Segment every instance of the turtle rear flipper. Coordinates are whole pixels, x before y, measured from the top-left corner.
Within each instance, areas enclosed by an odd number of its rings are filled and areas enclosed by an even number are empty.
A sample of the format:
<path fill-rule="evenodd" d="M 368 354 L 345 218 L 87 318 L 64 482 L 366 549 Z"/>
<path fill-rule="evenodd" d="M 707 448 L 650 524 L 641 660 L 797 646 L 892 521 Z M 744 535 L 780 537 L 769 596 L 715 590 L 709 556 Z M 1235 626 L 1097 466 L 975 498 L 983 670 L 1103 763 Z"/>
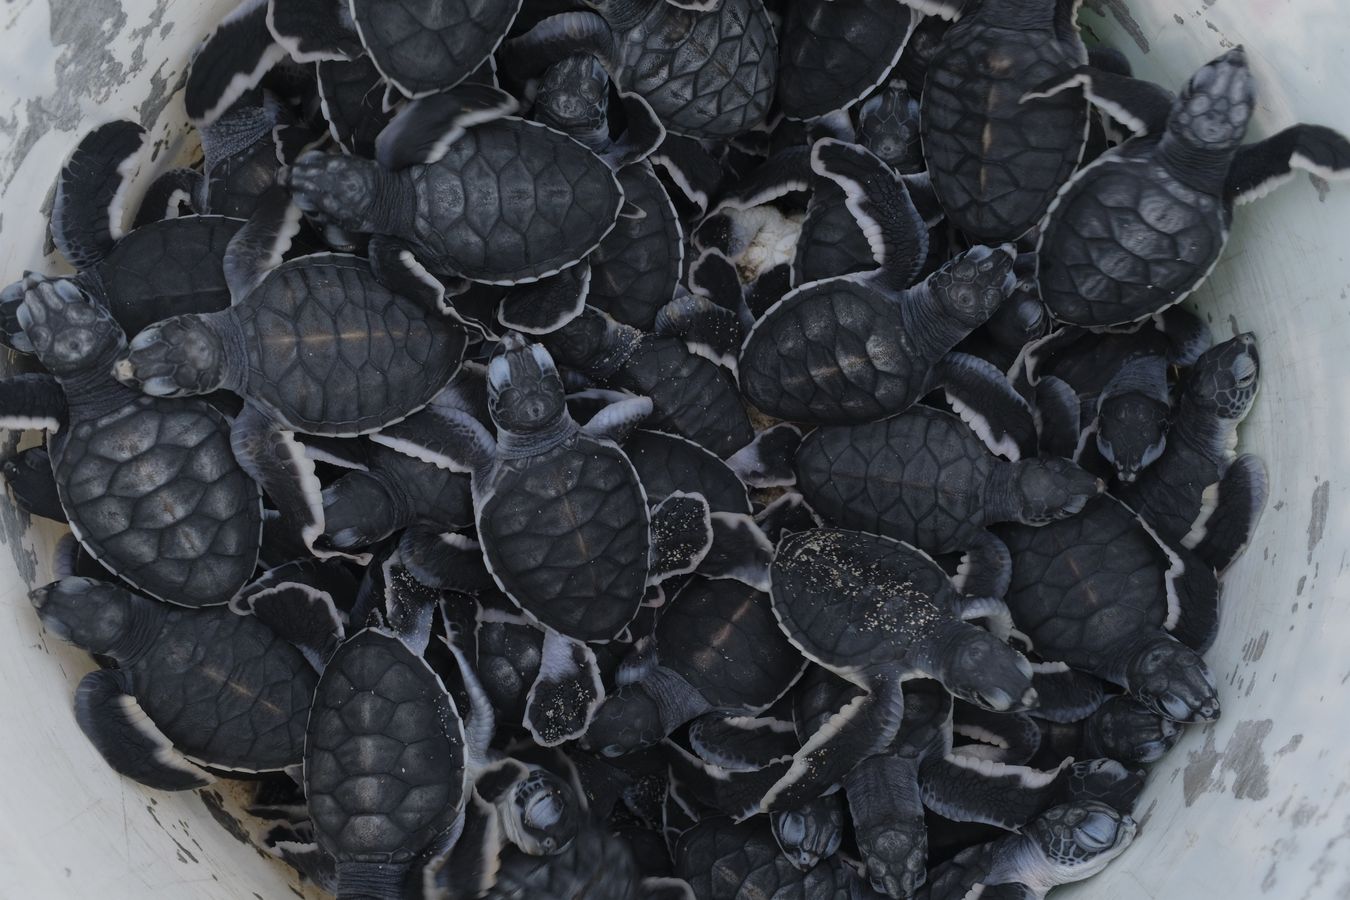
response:
<path fill-rule="evenodd" d="M 780 423 L 757 433 L 753 441 L 726 459 L 727 464 L 747 486 L 762 488 L 791 486 L 798 482 L 793 460 L 802 441 L 801 429 L 788 423 Z"/>
<path fill-rule="evenodd" d="M 586 731 L 605 696 L 605 692 L 594 652 L 586 645 L 549 629 L 544 637 L 539 674 L 527 695 L 523 724 L 540 745 L 550 747 L 581 737 Z"/>
<path fill-rule="evenodd" d="M 153 181 L 143 197 L 133 222 L 133 230 L 155 222 L 178 218 L 183 215 L 184 208 L 194 212 L 203 189 L 203 179 L 200 172 L 187 168 L 176 168 L 162 174 Z"/>
<path fill-rule="evenodd" d="M 1265 140 L 1239 148 L 1228 174 L 1224 195 L 1231 201 L 1246 203 L 1260 198 L 1293 177 L 1295 168 L 1308 171 L 1326 180 L 1338 180 L 1350 177 L 1350 142 L 1344 135 L 1323 126 L 1302 124 L 1288 128 Z"/>
<path fill-rule="evenodd" d="M 90 131 L 79 143 L 61 170 L 51 213 L 51 236 L 57 248 L 76 269 L 86 269 L 103 259 L 125 232 L 124 224 L 126 192 L 136 171 L 146 133 L 144 128 L 134 121 L 117 120 Z"/>
<path fill-rule="evenodd" d="M 57 431 L 65 421 L 67 405 L 65 395 L 58 381 L 53 376 L 41 374 L 22 374 L 0 379 L 0 428 L 11 430 L 36 430 Z"/>
<path fill-rule="evenodd" d="M 917 278 L 928 255 L 928 231 L 904 184 L 886 164 L 865 148 L 831 139 L 825 139 L 817 142 L 811 153 L 811 164 L 814 172 L 835 182 L 846 196 L 846 203 L 868 241 L 877 264 L 885 274 L 885 280 L 896 289 L 908 287 Z"/>
<path fill-rule="evenodd" d="M 163 790 L 190 790 L 210 785 L 215 779 L 186 758 L 151 721 L 132 693 L 131 676 L 126 670 L 104 669 L 89 673 L 80 682 L 75 695 L 75 712 L 77 723 L 112 769 L 147 786 Z"/>
<path fill-rule="evenodd" d="M 485 84 L 464 84 L 450 91 L 421 98 L 406 105 L 380 133 L 375 142 L 377 161 L 388 170 L 400 170 L 413 165 L 434 163 L 444 157 L 450 145 L 460 138 L 468 127 L 511 115 L 518 109 L 518 101 L 505 91 Z"/>
<path fill-rule="evenodd" d="M 592 276 L 590 263 L 584 259 L 559 273 L 524 284 L 508 288 L 498 308 L 498 321 L 506 328 L 532 335 L 546 335 L 562 327 L 581 314 L 586 305 L 590 290 Z"/>
<path fill-rule="evenodd" d="M 459 837 L 449 848 L 433 856 L 423 870 L 423 897 L 452 897 L 468 900 L 482 897 L 496 884 L 502 840 L 499 818 L 496 808 L 475 790 L 470 792 Z"/>
<path fill-rule="evenodd" d="M 866 876 L 873 888 L 889 897 L 910 897 L 925 881 L 928 842 L 922 797 L 919 789 L 917 760 L 896 754 L 879 754 L 858 764 L 845 778 L 844 787 Z"/>
<path fill-rule="evenodd" d="M 20 452 L 3 463 L 3 473 L 5 481 L 18 506 L 29 514 L 66 523 L 67 517 L 60 501 L 50 455 L 45 446 L 36 446 Z"/>
<path fill-rule="evenodd" d="M 649 583 L 657 584 L 671 577 L 695 571 L 708 554 L 715 534 L 708 503 L 702 495 L 675 491 L 652 510 L 650 523 L 651 543 Z"/>
<path fill-rule="evenodd" d="M 1071 460 L 1076 455 L 1082 431 L 1081 408 L 1078 396 L 1066 382 L 1054 376 L 1045 376 L 1035 386 L 1036 416 L 1039 421 L 1039 448 L 1042 453 Z"/>
<path fill-rule="evenodd" d="M 345 61 L 357 58 L 364 51 L 349 19 L 344 0 L 268 0 L 267 25 L 274 39 L 290 56 L 293 61 L 300 64 L 327 61 Z"/>
<path fill-rule="evenodd" d="M 216 28 L 201 44 L 193 57 L 184 96 L 188 118 L 200 128 L 215 122 L 237 101 L 260 83 L 264 75 L 287 56 L 287 50 L 276 42 L 268 26 L 269 0 L 244 0 L 238 7 L 219 22 Z"/>
<path fill-rule="evenodd" d="M 1136 135 L 1159 134 L 1165 129 L 1175 98 L 1171 92 L 1151 82 L 1087 66 L 1082 66 L 1044 82 L 1023 96 L 1022 102 L 1054 96 L 1065 91 L 1081 88 L 1089 100 Z"/>
<path fill-rule="evenodd" d="M 1269 485 L 1265 467 L 1260 459 L 1249 453 L 1234 459 L 1217 486 L 1218 495 L 1214 509 L 1207 522 L 1204 536 L 1193 548 L 1196 555 L 1217 571 L 1222 572 L 1237 558 L 1248 545 L 1258 523 L 1268 497 Z"/>
<path fill-rule="evenodd" d="M 1036 456 L 1038 439 L 1033 414 L 1027 403 L 1002 374 L 992 364 L 971 355 L 953 352 L 946 355 L 934 367 L 935 381 L 944 389 L 947 400 L 957 413 L 992 452 L 1013 461 Z"/>

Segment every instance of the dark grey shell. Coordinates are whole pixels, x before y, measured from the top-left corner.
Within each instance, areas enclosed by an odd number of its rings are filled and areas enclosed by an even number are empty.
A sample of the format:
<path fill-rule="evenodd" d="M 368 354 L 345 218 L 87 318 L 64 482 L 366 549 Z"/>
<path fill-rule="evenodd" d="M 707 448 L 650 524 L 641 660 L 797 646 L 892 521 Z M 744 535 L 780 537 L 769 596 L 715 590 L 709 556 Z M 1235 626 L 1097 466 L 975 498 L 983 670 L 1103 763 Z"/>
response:
<path fill-rule="evenodd" d="M 787 296 L 758 322 L 743 346 L 739 368 L 741 386 L 747 398 L 764 413 L 787 420 L 823 424 L 844 424 L 877 419 L 904 409 L 925 393 L 931 366 L 939 354 L 925 351 L 903 327 L 895 302 L 877 289 L 853 276 L 810 285 Z M 843 360 L 886 360 L 885 368 L 874 364 L 845 366 Z"/>
<path fill-rule="evenodd" d="M 478 507 L 478 529 L 485 559 L 503 590 L 538 620 L 561 633 L 579 640 L 611 640 L 637 612 L 648 575 L 650 538 L 648 507 L 635 470 L 619 448 L 580 434 L 572 442 L 514 465 L 509 460 L 500 465 Z"/>
<path fill-rule="evenodd" d="M 670 301 L 682 271 L 684 241 L 681 225 L 666 190 L 649 165 L 644 163 L 625 167 L 617 174 L 626 199 L 625 210 L 634 209 L 620 216 L 615 227 L 590 257 L 591 283 L 587 302 L 619 321 L 647 331 L 652 331 L 657 311 Z"/>
<path fill-rule="evenodd" d="M 146 652 L 128 666 L 137 701 L 157 727 L 184 755 L 212 767 L 258 771 L 279 770 L 300 763 L 304 752 L 306 723 L 318 677 L 299 651 L 254 617 L 238 615 L 227 609 L 195 610 L 167 608 L 159 632 L 148 641 Z"/>
<path fill-rule="evenodd" d="M 684 9 L 667 2 L 652 2 L 645 17 L 629 29 L 615 31 L 615 45 L 621 57 L 620 82 L 624 89 L 643 95 L 669 131 L 698 138 L 727 139 L 751 129 L 764 120 L 774 96 L 777 67 L 777 45 L 771 22 L 760 0 L 725 0 L 709 11 Z"/>
<path fill-rule="evenodd" d="M 624 444 L 623 449 L 637 471 L 649 502 L 655 505 L 676 491 L 703 494 L 712 511 L 750 514 L 752 510 L 745 486 L 732 470 L 716 455 L 687 438 L 644 429 L 635 432 Z"/>
<path fill-rule="evenodd" d="M 736 580 L 693 579 L 673 600 L 660 619 L 656 631 L 658 661 L 684 676 L 714 707 L 759 711 L 771 704 L 787 690 L 805 664 L 801 656 L 784 637 L 775 620 L 769 595 Z"/>
<path fill-rule="evenodd" d="M 311 434 L 348 435 L 369 432 L 401 419 L 426 404 L 457 372 L 467 338 L 457 325 L 390 291 L 377 281 L 365 259 L 333 254 L 320 254 L 285 262 L 227 314 L 236 325 L 247 357 L 238 388 L 286 424 Z"/>
<path fill-rule="evenodd" d="M 945 573 L 927 555 L 897 541 L 874 535 L 834 529 L 820 529 L 787 536 L 780 544 L 771 570 L 773 607 L 785 633 L 813 659 L 833 668 L 844 669 L 903 660 L 954 618 L 952 614 L 956 593 Z"/>
<path fill-rule="evenodd" d="M 778 102 L 784 114 L 792 119 L 812 119 L 854 104 L 878 85 L 893 66 L 908 34 L 909 22 L 905 10 L 897 8 L 896 0 L 828 0 L 824 2 L 797 2 L 789 4 L 783 26 L 778 77 Z"/>
<path fill-rule="evenodd" d="M 767 817 L 759 816 L 738 825 L 722 817 L 705 820 L 680 836 L 674 851 L 676 875 L 688 880 L 698 900 L 737 900 L 748 897 L 782 898 L 799 897 L 814 900 L 848 900 L 851 896 L 853 878 L 837 857 L 832 857 L 806 872 L 799 871 L 783 855 L 773 836 Z"/>
<path fill-rule="evenodd" d="M 596 248 L 613 227 L 624 198 L 617 177 L 596 155 L 568 136 L 544 126 L 507 117 L 476 126 L 454 141 L 440 161 L 407 169 L 416 191 L 414 233 L 409 235 L 426 253 L 418 255 L 430 266 L 479 281 L 509 283 L 545 277 L 573 264 Z"/>
<path fill-rule="evenodd" d="M 673 338 L 649 336 L 643 338 L 636 351 L 607 385 L 652 398 L 654 410 L 644 422 L 648 427 L 683 435 L 724 458 L 754 440 L 754 432 L 738 390 L 725 370 L 702 356 L 691 353 L 683 342 Z"/>
<path fill-rule="evenodd" d="M 178 314 L 215 312 L 229 307 L 231 300 L 223 269 L 224 252 L 230 240 L 243 224 L 242 220 L 216 216 L 188 216 L 146 224 L 126 234 L 97 265 L 81 274 L 80 280 L 97 285 L 91 293 L 108 307 L 114 318 L 127 334 L 135 334 L 154 322 Z"/>
<path fill-rule="evenodd" d="M 59 494 L 76 537 L 107 568 L 147 594 L 178 604 L 198 607 L 223 604 L 250 578 L 256 565 L 262 526 L 261 490 L 240 467 L 231 449 L 228 420 L 209 405 L 196 399 L 155 399 L 118 387 L 119 404 L 82 406 L 80 396 L 70 396 L 69 423 L 49 439 Z"/>
<path fill-rule="evenodd" d="M 1037 277 L 1043 301 L 1058 320 L 1093 327 L 1125 323 L 1147 317 L 1183 299 L 1210 271 L 1227 241 L 1232 215 L 1231 207 L 1215 194 L 1185 185 L 1156 160 L 1159 137 L 1135 139 L 1105 154 L 1066 186 L 1045 221 L 1037 253 Z"/>
<path fill-rule="evenodd" d="M 320 847 L 339 862 L 407 863 L 454 824 L 465 797 L 464 746 L 459 716 L 435 673 L 394 636 L 368 629 L 347 640 L 330 659 L 317 687 L 306 735 L 304 781 L 315 837 Z"/>
<path fill-rule="evenodd" d="M 796 463 L 798 488 L 821 517 L 843 527 L 885 535 L 940 553 L 968 548 L 986 524 L 984 494 L 989 475 L 997 463 L 983 444 L 956 415 L 917 405 L 899 416 L 869 424 L 820 428 L 808 435 L 798 452 Z"/>
<path fill-rule="evenodd" d="M 562 853 L 552 856 L 528 856 L 509 843 L 502 853 L 496 883 L 485 896 L 491 900 L 627 900 L 640 895 L 638 886 L 642 876 L 627 840 L 596 824 L 582 829 L 574 840 Z"/>
<path fill-rule="evenodd" d="M 1173 560 L 1126 506 L 1107 496 L 1089 502 L 1081 514 L 1037 528 L 1015 525 L 997 529 L 1013 556 L 1013 578 L 1006 599 L 1018 628 L 1027 634 L 1043 657 L 1082 667 L 1098 666 L 1117 644 L 1142 632 L 1161 631 L 1169 614 L 1165 581 Z"/>
<path fill-rule="evenodd" d="M 421 96 L 449 89 L 470 76 L 495 50 L 505 36 L 521 7 L 521 0 L 398 0 L 391 2 L 376 0 L 351 0 L 351 13 L 363 44 L 383 75 L 409 96 Z"/>
<path fill-rule="evenodd" d="M 1055 8 L 1072 4 L 1040 0 L 1033 4 L 1045 19 L 1043 27 L 1001 27 L 996 6 L 986 14 L 978 8 L 947 29 L 938 55 L 928 69 L 923 92 L 921 118 L 923 147 L 937 196 L 952 223 L 974 240 L 986 243 L 1015 239 L 1037 224 L 1077 165 L 1086 139 L 1087 103 L 1079 91 L 1067 91 L 1051 97 L 1022 102 L 1022 97 L 1046 81 L 1086 63 L 1086 52 L 1071 23 L 1053 23 Z"/>

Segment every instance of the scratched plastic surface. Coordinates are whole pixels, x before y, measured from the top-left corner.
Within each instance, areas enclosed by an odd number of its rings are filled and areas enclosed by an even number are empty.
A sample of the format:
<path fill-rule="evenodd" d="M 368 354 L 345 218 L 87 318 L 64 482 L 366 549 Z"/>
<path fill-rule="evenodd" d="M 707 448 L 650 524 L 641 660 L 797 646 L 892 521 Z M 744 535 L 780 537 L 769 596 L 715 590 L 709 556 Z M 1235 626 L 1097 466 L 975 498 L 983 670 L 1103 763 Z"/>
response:
<path fill-rule="evenodd" d="M 1157 770 L 1139 809 L 1144 827 L 1133 848 L 1101 876 L 1055 895 L 1070 900 L 1350 897 L 1350 635 L 1339 600 L 1350 594 L 1350 353 L 1350 186 L 1318 187 L 1305 175 L 1258 205 L 1241 209 L 1229 250 L 1194 303 L 1221 337 L 1236 326 L 1259 334 L 1263 360 L 1263 391 L 1244 429 L 1243 446 L 1268 460 L 1272 494 L 1253 547 L 1227 576 L 1221 633 L 1210 658 L 1223 688 L 1224 719 L 1212 728 L 1194 729 Z M 209 806 L 229 808 L 231 801 L 144 790 L 111 772 L 78 732 L 69 708 L 73 686 L 92 665 L 79 652 L 44 637 L 25 595 L 28 584 L 46 582 L 54 530 L 31 524 L 0 497 L 0 764 L 0 898 L 98 896 L 106 899 L 290 898 L 296 880 L 219 825 Z M 10 0 L 0 21 L 0 282 L 41 261 L 46 203 L 59 162 L 86 128 L 119 115 L 141 119 L 159 142 L 155 171 L 187 155 L 180 88 L 187 54 L 233 0 Z M 1175 87 L 1201 63 L 1235 42 L 1247 45 L 1261 90 L 1254 138 L 1301 120 L 1350 130 L 1350 18 L 1337 0 L 1088 0 L 1080 20 L 1090 31 L 1130 54 L 1140 73 Z"/>

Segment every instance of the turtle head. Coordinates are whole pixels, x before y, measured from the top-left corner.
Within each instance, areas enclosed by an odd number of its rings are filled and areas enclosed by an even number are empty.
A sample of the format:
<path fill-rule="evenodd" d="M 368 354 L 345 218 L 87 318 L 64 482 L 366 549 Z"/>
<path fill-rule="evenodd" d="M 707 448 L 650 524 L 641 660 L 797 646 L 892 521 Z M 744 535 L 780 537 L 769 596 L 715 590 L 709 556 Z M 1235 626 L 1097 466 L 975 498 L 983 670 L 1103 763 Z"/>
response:
<path fill-rule="evenodd" d="M 920 145 L 919 105 L 902 79 L 892 83 L 864 103 L 858 113 L 859 120 L 857 139 L 859 143 L 902 174 L 915 174 L 924 168 Z"/>
<path fill-rule="evenodd" d="M 1259 386 L 1260 364 L 1255 335 L 1244 333 L 1214 347 L 1202 354 L 1187 376 L 1184 394 L 1186 404 L 1192 408 L 1198 408 L 1223 420 L 1236 423 L 1245 418 L 1254 400 Z"/>
<path fill-rule="evenodd" d="M 572 135 L 603 134 L 607 137 L 608 122 L 609 76 L 599 60 L 590 54 L 576 54 L 565 58 L 549 67 L 544 74 L 535 103 L 536 118 L 542 122 Z"/>
<path fill-rule="evenodd" d="M 1096 751 L 1105 756 L 1131 764 L 1149 764 L 1157 761 L 1178 742 L 1182 731 L 1177 724 L 1148 709 L 1127 696 L 1117 696 L 1107 701 L 1089 718 L 1086 724 L 1089 738 Z"/>
<path fill-rule="evenodd" d="M 1037 704 L 1037 693 L 1032 686 L 1032 666 L 1024 656 L 987 631 L 963 622 L 954 622 L 942 643 L 936 665 L 936 675 L 951 694 L 985 709 L 997 712 L 1017 711 L 1032 708 Z"/>
<path fill-rule="evenodd" d="M 1096 874 L 1127 848 L 1134 838 L 1137 828 L 1132 818 L 1101 802 L 1082 800 L 1051 808 L 1025 828 L 1024 835 L 1043 857 L 1043 863 L 1050 870 L 1040 874 L 1050 884 L 1062 884 L 1086 879 Z"/>
<path fill-rule="evenodd" d="M 1130 770 L 1117 760 L 1105 758 L 1077 761 L 1071 764 L 1069 775 L 1069 793 L 1073 798 L 1083 800 L 1089 799 L 1104 803 L 1115 809 L 1132 809 L 1144 785 L 1143 775 L 1139 772 Z"/>
<path fill-rule="evenodd" d="M 1015 251 L 1011 244 L 998 247 L 976 246 L 949 261 L 930 277 L 927 283 L 941 310 L 947 315 L 972 329 L 984 323 L 999 307 L 1015 286 L 1016 280 L 1013 270 Z"/>
<path fill-rule="evenodd" d="M 516 784 L 510 796 L 513 814 L 503 819 L 512 841 L 525 853 L 536 856 L 554 855 L 563 851 L 572 843 L 579 829 L 580 815 L 574 792 L 562 779 L 543 769 L 535 768 L 523 779 Z"/>
<path fill-rule="evenodd" d="M 1244 49 L 1239 46 L 1214 59 L 1196 72 L 1174 103 L 1168 122 L 1168 133 L 1196 149 L 1223 151 L 1235 149 L 1243 141 L 1254 106 L 1254 84 Z"/>
<path fill-rule="evenodd" d="M 300 210 L 327 223 L 356 231 L 376 231 L 381 224 L 372 215 L 375 201 L 387 187 L 383 172 L 376 163 L 369 160 L 311 150 L 298 157 L 293 164 L 280 170 L 277 175 L 277 182 L 291 191 L 293 201 Z"/>
<path fill-rule="evenodd" d="M 1168 635 L 1159 634 L 1141 642 L 1123 661 L 1125 684 L 1130 694 L 1148 709 L 1174 722 L 1212 721 L 1219 718 L 1220 706 L 1212 673 L 1198 653 Z"/>
<path fill-rule="evenodd" d="M 807 871 L 815 867 L 821 860 L 834 854 L 841 844 L 843 829 L 843 811 L 839 802 L 839 794 L 818 798 L 796 809 L 772 813 L 770 817 L 772 831 L 785 858 L 799 871 Z"/>
<path fill-rule="evenodd" d="M 1016 520 L 1024 524 L 1038 526 L 1074 515 L 1082 511 L 1088 502 L 1103 492 L 1106 487 L 1102 481 L 1070 460 L 1055 457 L 1022 460 L 1011 464 Z"/>
<path fill-rule="evenodd" d="M 487 369 L 489 414 L 501 430 L 517 434 L 537 433 L 556 425 L 567 413 L 563 383 L 551 356 L 543 346 L 527 342 L 513 334 L 502 341 L 502 351 L 492 358 Z"/>
<path fill-rule="evenodd" d="M 84 577 L 70 576 L 33 590 L 29 596 L 46 630 L 61 639 L 93 653 L 117 656 L 116 652 L 135 631 L 135 597 L 119 586 Z"/>
<path fill-rule="evenodd" d="M 63 278 L 39 281 L 26 291 L 23 302 L 16 314 L 19 325 L 38 358 L 49 371 L 59 377 L 92 370 L 107 371 L 125 346 L 125 335 L 109 312 L 74 281 Z"/>
<path fill-rule="evenodd" d="M 626 686 L 611 694 L 601 703 L 591 724 L 581 741 L 582 748 L 593 750 L 609 758 L 620 757 L 660 742 L 669 733 L 663 721 L 661 708 L 656 699 L 639 683 Z"/>
<path fill-rule="evenodd" d="M 928 852 L 927 831 L 922 815 L 916 820 L 906 816 L 887 816 L 858 836 L 859 844 L 866 844 L 865 862 L 867 878 L 875 890 L 888 897 L 912 897 L 926 881 Z"/>
<path fill-rule="evenodd" d="M 227 366 L 224 345 L 217 334 L 202 316 L 190 314 L 173 317 L 147 327 L 133 338 L 125 356 L 117 362 L 114 373 L 119 380 L 152 396 L 173 397 L 206 394 L 225 386 Z"/>
<path fill-rule="evenodd" d="M 1169 424 L 1170 408 L 1166 403 L 1141 393 L 1132 392 L 1105 398 L 1099 408 L 1096 442 L 1102 455 L 1113 467 L 1119 479 L 1126 484 L 1135 481 L 1141 471 L 1157 460 L 1164 452 Z"/>

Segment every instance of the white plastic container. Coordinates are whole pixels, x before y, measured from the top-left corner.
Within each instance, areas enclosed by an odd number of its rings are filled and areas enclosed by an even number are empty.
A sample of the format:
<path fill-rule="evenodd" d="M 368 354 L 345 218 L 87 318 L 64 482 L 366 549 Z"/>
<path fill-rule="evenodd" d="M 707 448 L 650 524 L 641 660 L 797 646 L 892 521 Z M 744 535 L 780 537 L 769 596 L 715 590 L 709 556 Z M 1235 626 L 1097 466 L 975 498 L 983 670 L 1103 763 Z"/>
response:
<path fill-rule="evenodd" d="M 1242 434 L 1243 447 L 1266 458 L 1272 479 L 1270 501 L 1253 546 L 1226 576 L 1219 637 L 1209 659 L 1220 680 L 1225 715 L 1214 727 L 1192 729 L 1155 771 L 1140 805 L 1141 834 L 1129 852 L 1099 877 L 1057 896 L 1141 900 L 1350 897 L 1350 623 L 1337 602 L 1350 595 L 1350 389 L 1350 189 L 1319 184 L 1301 174 L 1293 185 L 1239 212 L 1230 248 L 1194 302 L 1220 339 L 1236 329 L 1257 332 L 1263 361 L 1262 392 Z M 149 791 L 112 773 L 78 731 L 69 707 L 74 684 L 92 667 L 86 656 L 44 635 L 25 595 L 30 584 L 47 582 L 54 529 L 33 523 L 0 498 L 0 790 L 0 898 L 286 898 L 302 890 L 289 870 L 263 858 L 217 821 L 233 807 L 230 797 Z M 46 207 L 58 165 L 86 128 L 118 116 L 138 119 L 151 129 L 156 151 L 140 179 L 190 155 L 180 94 L 188 53 L 233 0 L 11 0 L 0 24 L 0 282 L 41 265 Z M 1080 20 L 1091 33 L 1131 55 L 1138 73 L 1175 88 L 1200 64 L 1233 44 L 1245 44 L 1258 79 L 1259 97 L 1253 140 L 1300 120 L 1350 130 L 1350 13 L 1339 0 L 1088 0 Z"/>

